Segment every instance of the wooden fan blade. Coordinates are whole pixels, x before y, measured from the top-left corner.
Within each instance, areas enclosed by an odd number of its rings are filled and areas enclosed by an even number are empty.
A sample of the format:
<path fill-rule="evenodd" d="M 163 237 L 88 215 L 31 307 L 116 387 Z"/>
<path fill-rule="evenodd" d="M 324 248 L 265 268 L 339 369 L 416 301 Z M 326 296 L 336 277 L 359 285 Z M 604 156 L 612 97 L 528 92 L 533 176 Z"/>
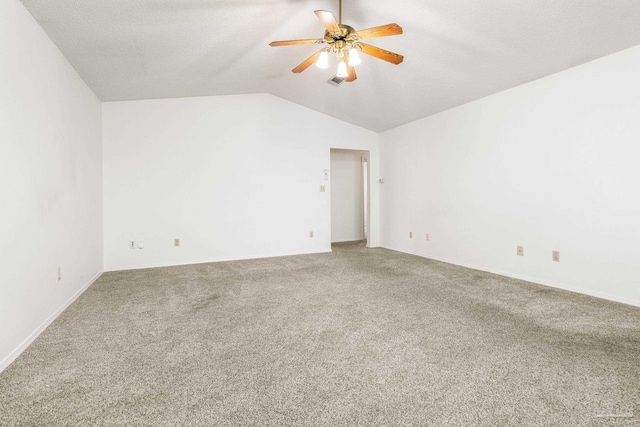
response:
<path fill-rule="evenodd" d="M 330 33 L 340 32 L 341 30 L 332 13 L 328 11 L 320 10 L 313 11 L 318 18 Z"/>
<path fill-rule="evenodd" d="M 367 39 L 374 38 L 383 37 L 402 34 L 403 32 L 402 27 L 395 23 L 385 25 L 362 30 L 356 32 L 361 39 Z"/>
<path fill-rule="evenodd" d="M 318 39 L 304 39 L 300 40 L 294 40 L 278 41 L 274 41 L 269 44 L 269 45 L 273 47 L 284 46 L 294 45 L 309 44 L 319 44 L 324 43 L 324 40 Z"/>
<path fill-rule="evenodd" d="M 348 65 L 349 59 L 349 53 L 347 52 L 345 56 L 345 62 L 347 65 L 347 70 L 348 74 L 346 78 L 345 79 L 346 82 L 352 82 L 356 80 L 357 78 L 356 72 L 354 67 Z"/>
<path fill-rule="evenodd" d="M 362 52 L 366 54 L 370 55 L 383 60 L 397 65 L 403 62 L 404 57 L 403 56 L 380 48 L 370 45 L 362 43 Z"/>
<path fill-rule="evenodd" d="M 321 49 L 310 57 L 308 58 L 291 71 L 294 73 L 300 73 L 305 70 L 312 64 L 317 61 L 323 49 Z"/>
<path fill-rule="evenodd" d="M 347 69 L 348 75 L 345 79 L 346 82 L 352 82 L 356 80 L 357 78 L 356 72 L 354 67 L 347 65 Z"/>

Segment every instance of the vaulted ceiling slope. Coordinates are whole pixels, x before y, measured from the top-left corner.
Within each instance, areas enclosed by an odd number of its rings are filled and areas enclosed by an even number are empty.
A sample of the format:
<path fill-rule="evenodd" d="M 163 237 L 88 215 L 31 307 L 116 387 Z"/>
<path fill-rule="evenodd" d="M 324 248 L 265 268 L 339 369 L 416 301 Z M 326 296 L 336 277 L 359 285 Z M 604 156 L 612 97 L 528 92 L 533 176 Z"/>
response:
<path fill-rule="evenodd" d="M 640 0 L 343 0 L 343 23 L 361 29 L 396 22 L 404 28 L 404 35 L 370 40 L 371 44 L 405 55 L 405 61 L 397 66 L 363 55 L 356 82 L 334 87 L 326 82 L 335 74 L 335 61 L 327 71 L 312 67 L 300 75 L 291 73 L 291 69 L 319 49 L 317 44 L 274 48 L 267 44 L 274 40 L 322 37 L 324 29 L 312 11 L 319 9 L 331 10 L 338 16 L 338 0 L 21 0 L 26 7 L 100 99 L 106 101 L 252 93 L 269 93 L 368 129 L 380 132 L 488 95 L 574 66 L 640 44 Z"/>

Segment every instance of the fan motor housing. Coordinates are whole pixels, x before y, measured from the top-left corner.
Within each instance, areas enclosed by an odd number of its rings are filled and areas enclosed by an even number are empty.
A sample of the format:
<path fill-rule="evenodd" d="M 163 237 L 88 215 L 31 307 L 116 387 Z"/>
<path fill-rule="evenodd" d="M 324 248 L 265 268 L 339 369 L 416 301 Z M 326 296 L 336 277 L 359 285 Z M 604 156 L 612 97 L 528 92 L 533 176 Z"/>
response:
<path fill-rule="evenodd" d="M 336 32 L 330 32 L 326 29 L 324 36 L 324 40 L 328 43 L 333 43 L 340 40 L 346 40 L 350 39 L 354 40 L 357 38 L 357 34 L 354 28 L 348 25 L 340 24 L 341 31 L 339 34 Z"/>

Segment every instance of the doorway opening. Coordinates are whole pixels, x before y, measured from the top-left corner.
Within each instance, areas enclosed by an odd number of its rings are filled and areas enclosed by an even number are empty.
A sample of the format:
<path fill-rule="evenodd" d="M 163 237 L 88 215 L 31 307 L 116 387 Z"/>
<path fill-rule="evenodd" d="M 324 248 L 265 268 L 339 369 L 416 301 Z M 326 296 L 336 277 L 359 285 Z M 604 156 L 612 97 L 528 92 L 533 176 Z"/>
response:
<path fill-rule="evenodd" d="M 338 149 L 331 149 L 330 176 L 331 210 L 331 244 L 349 242 L 364 242 L 368 247 L 369 229 L 369 151 Z"/>

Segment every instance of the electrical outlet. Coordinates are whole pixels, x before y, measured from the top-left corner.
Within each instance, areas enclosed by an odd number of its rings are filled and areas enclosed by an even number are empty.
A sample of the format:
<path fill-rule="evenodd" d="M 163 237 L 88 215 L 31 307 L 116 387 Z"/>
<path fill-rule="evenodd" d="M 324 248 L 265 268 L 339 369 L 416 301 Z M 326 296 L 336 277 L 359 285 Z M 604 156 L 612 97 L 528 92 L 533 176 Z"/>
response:
<path fill-rule="evenodd" d="M 409 238 L 413 238 L 413 234 L 410 230 L 409 234 Z"/>
<path fill-rule="evenodd" d="M 430 236 L 429 233 L 426 233 L 425 236 L 425 240 L 428 241 L 430 240 Z"/>
<path fill-rule="evenodd" d="M 174 240 L 174 247 L 179 247 L 180 245 L 180 240 L 181 239 L 177 238 L 175 239 Z"/>
<path fill-rule="evenodd" d="M 310 231 L 309 236 L 310 238 L 314 238 L 314 232 L 312 231 Z"/>
<path fill-rule="evenodd" d="M 136 242 L 134 241 L 129 241 L 129 248 L 131 249 L 135 249 L 136 247 Z"/>
<path fill-rule="evenodd" d="M 561 261 L 560 260 L 560 252 L 558 251 L 552 251 L 552 261 L 557 262 Z"/>
<path fill-rule="evenodd" d="M 523 251 L 524 252 L 523 246 L 517 246 L 517 254 L 518 256 L 522 256 L 524 255 Z"/>
<path fill-rule="evenodd" d="M 57 268 L 57 280 L 60 281 L 61 279 L 61 268 L 59 265 Z"/>

